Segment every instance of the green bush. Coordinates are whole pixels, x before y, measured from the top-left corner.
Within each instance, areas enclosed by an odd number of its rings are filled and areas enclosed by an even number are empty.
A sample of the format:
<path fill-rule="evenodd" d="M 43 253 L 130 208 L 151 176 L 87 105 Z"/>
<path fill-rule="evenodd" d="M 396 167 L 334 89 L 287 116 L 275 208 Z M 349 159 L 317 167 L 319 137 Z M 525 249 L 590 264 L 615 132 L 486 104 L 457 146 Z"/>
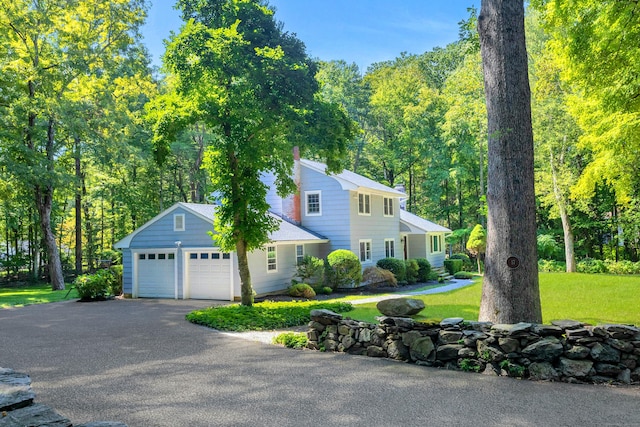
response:
<path fill-rule="evenodd" d="M 302 333 L 287 332 L 278 335 L 273 338 L 273 343 L 283 345 L 288 348 L 299 349 L 306 347 L 307 343 L 307 338 L 306 334 Z"/>
<path fill-rule="evenodd" d="M 307 299 L 311 299 L 315 297 L 316 293 L 313 288 L 309 285 L 304 283 L 300 283 L 291 286 L 288 290 L 288 295 L 294 297 L 302 297 Z"/>
<path fill-rule="evenodd" d="M 635 274 L 640 274 L 640 262 L 633 262 L 626 260 L 616 262 L 614 261 L 605 261 L 606 268 L 609 273 L 618 275 Z"/>
<path fill-rule="evenodd" d="M 326 279 L 327 283 L 332 289 L 348 287 L 353 287 L 359 285 L 362 280 L 362 268 L 358 256 L 349 250 L 340 249 L 332 252 L 327 256 L 327 260 Z"/>
<path fill-rule="evenodd" d="M 374 288 L 385 286 L 397 287 L 398 285 L 397 281 L 394 275 L 391 271 L 383 269 L 379 267 L 370 266 L 364 269 L 363 276 L 363 280 L 369 287 Z"/>
<path fill-rule="evenodd" d="M 324 276 L 325 270 L 324 261 L 318 258 L 308 255 L 304 255 L 302 261 L 297 265 L 296 274 L 302 283 L 307 283 L 314 287 L 324 284 Z"/>
<path fill-rule="evenodd" d="M 455 273 L 454 276 L 455 279 L 472 279 L 473 277 L 473 273 L 466 271 L 462 271 L 462 270 Z"/>
<path fill-rule="evenodd" d="M 538 268 L 539 272 L 562 272 L 566 271 L 566 264 L 560 261 L 540 259 L 538 262 Z"/>
<path fill-rule="evenodd" d="M 450 256 L 449 259 L 461 259 L 463 262 L 462 266 L 462 270 L 469 271 L 477 271 L 477 267 L 474 264 L 470 257 L 465 253 L 457 253 Z"/>
<path fill-rule="evenodd" d="M 406 279 L 409 284 L 413 284 L 417 282 L 418 278 L 419 270 L 419 265 L 415 259 L 409 259 L 405 261 L 405 265 Z"/>
<path fill-rule="evenodd" d="M 324 286 L 315 291 L 317 292 L 316 293 L 328 295 L 332 293 L 333 291 L 331 287 L 327 286 Z"/>
<path fill-rule="evenodd" d="M 540 258 L 548 259 L 553 258 L 560 252 L 560 246 L 555 239 L 553 235 L 545 234 L 541 234 L 537 236 L 537 246 L 538 254 Z"/>
<path fill-rule="evenodd" d="M 444 266 L 449 273 L 449 274 L 453 275 L 458 272 L 462 270 L 463 260 L 459 259 L 453 259 L 449 258 L 444 260 Z"/>
<path fill-rule="evenodd" d="M 416 258 L 415 260 L 418 265 L 418 276 L 417 278 L 418 282 L 426 282 L 430 279 L 431 266 L 428 260 L 424 258 Z"/>
<path fill-rule="evenodd" d="M 376 266 L 383 269 L 391 271 L 395 277 L 398 282 L 402 282 L 406 281 L 406 266 L 403 260 L 395 258 L 384 258 L 377 261 Z"/>
<path fill-rule="evenodd" d="M 105 274 L 95 273 L 97 274 L 87 274 L 78 276 L 73 283 L 81 300 L 96 300 L 105 299 L 110 293 L 110 288 Z M 107 270 L 99 270 L 103 272 Z"/>
<path fill-rule="evenodd" d="M 108 282 L 110 293 L 115 296 L 123 294 L 123 265 L 113 265 L 106 271 L 109 271 L 109 275 Z"/>
<path fill-rule="evenodd" d="M 588 273 L 592 274 L 599 273 L 607 273 L 607 266 L 603 261 L 590 258 L 585 258 L 577 263 L 577 271 L 583 273 Z"/>

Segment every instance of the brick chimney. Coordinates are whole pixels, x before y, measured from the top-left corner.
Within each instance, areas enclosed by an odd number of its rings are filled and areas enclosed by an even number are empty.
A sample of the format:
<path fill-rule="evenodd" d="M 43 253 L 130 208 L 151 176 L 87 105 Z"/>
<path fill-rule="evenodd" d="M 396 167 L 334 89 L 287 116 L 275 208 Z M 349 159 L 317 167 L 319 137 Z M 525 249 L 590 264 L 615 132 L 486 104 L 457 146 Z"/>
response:
<path fill-rule="evenodd" d="M 283 202 L 283 214 L 296 224 L 301 225 L 301 203 L 300 190 L 301 186 L 300 169 L 300 156 L 299 147 L 295 146 L 293 149 L 294 164 L 292 177 L 296 187 L 294 194 L 287 197 Z"/>

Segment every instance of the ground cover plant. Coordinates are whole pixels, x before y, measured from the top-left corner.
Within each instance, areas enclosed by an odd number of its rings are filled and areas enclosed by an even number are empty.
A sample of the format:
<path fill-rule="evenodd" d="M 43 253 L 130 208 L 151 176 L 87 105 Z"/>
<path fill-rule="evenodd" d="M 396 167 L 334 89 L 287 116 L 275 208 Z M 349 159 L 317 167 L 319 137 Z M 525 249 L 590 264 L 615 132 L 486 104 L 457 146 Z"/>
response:
<path fill-rule="evenodd" d="M 350 303 L 340 302 L 299 301 L 283 302 L 266 301 L 247 306 L 237 304 L 218 307 L 211 307 L 189 313 L 186 317 L 187 321 L 220 330 L 231 331 L 272 330 L 304 325 L 309 322 L 311 309 L 327 309 L 339 313 L 346 313 L 354 308 Z"/>
<path fill-rule="evenodd" d="M 592 324 L 618 323 L 640 325 L 640 311 L 637 306 L 640 299 L 640 276 L 621 276 L 597 274 L 540 273 L 540 289 L 543 317 L 543 323 L 547 324 L 554 320 L 571 319 Z M 416 296 L 425 302 L 426 307 L 420 315 L 413 317 L 417 320 L 440 319 L 451 317 L 462 317 L 467 320 L 477 320 L 481 295 L 482 281 L 478 280 L 475 284 L 461 289 L 439 294 Z M 380 315 L 374 302 L 355 306 L 348 316 L 354 319 L 370 322 L 376 322 L 375 317 Z"/>
<path fill-rule="evenodd" d="M 74 288 L 70 293 L 68 290 L 59 290 L 53 291 L 50 284 L 37 284 L 37 285 L 18 287 L 8 287 L 0 288 L 0 308 L 15 307 L 36 304 L 55 302 L 71 299 L 76 299 L 79 297 L 77 292 Z"/>

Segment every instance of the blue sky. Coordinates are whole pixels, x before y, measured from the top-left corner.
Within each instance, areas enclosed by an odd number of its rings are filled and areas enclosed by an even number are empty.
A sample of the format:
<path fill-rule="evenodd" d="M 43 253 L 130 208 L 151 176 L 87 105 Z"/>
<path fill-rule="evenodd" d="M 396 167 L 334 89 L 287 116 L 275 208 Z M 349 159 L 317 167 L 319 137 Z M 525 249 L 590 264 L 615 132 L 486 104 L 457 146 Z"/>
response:
<path fill-rule="evenodd" d="M 458 23 L 468 17 L 467 8 L 474 6 L 479 9 L 481 0 L 283 0 L 270 0 L 269 3 L 277 9 L 275 18 L 284 23 L 285 31 L 293 32 L 304 42 L 311 57 L 327 61 L 341 59 L 351 63 L 355 62 L 363 73 L 372 63 L 395 59 L 403 52 L 419 54 L 438 46 L 442 47 L 458 39 Z M 175 0 L 153 0 L 148 16 L 147 23 L 143 29 L 144 41 L 153 57 L 154 64 L 160 65 L 160 57 L 164 51 L 163 39 L 168 38 L 170 30 L 179 31 L 181 24 L 178 11 L 173 8 Z"/>

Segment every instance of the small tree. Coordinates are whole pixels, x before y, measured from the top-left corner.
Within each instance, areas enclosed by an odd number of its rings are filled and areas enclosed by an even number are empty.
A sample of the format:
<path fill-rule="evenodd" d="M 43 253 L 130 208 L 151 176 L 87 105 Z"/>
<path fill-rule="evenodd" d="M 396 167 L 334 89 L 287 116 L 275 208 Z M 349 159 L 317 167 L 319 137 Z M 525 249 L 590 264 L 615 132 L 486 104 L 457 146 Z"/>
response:
<path fill-rule="evenodd" d="M 362 269 L 360 261 L 357 255 L 348 250 L 339 249 L 330 253 L 327 257 L 327 282 L 332 289 L 350 287 L 357 287 L 362 280 Z"/>
<path fill-rule="evenodd" d="M 481 254 L 484 254 L 486 247 L 486 232 L 483 226 L 478 223 L 472 230 L 467 243 L 466 247 L 469 252 L 477 258 L 478 273 L 481 274 L 481 262 L 480 260 Z"/>

